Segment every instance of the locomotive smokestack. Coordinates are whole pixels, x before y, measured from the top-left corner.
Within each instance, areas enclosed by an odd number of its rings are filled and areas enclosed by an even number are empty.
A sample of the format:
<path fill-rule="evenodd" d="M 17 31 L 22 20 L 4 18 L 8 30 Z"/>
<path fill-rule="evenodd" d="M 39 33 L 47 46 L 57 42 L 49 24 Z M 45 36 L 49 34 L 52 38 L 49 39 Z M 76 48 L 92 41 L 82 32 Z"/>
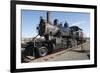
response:
<path fill-rule="evenodd" d="M 52 22 L 50 20 L 50 11 L 47 11 L 47 23 L 48 23 Z"/>

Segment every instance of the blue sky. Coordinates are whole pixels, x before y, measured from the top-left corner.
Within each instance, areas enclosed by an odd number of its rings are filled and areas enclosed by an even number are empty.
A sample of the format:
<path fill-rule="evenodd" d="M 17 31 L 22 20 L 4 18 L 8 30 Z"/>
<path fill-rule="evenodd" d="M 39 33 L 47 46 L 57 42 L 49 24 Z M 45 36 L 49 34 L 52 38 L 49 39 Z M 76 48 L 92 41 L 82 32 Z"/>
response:
<path fill-rule="evenodd" d="M 88 13 L 84 13 L 80 12 L 82 13 L 76 12 L 59 12 L 61 11 L 53 12 L 52 10 L 51 15 L 51 21 L 53 22 L 54 19 L 58 19 L 60 23 L 61 21 L 63 25 L 66 20 L 69 24 L 69 26 L 74 26 L 74 25 L 78 26 L 83 29 L 84 32 L 87 37 L 91 36 L 90 35 L 90 14 Z M 21 10 L 21 22 L 22 28 L 21 26 L 22 30 L 22 37 L 33 37 L 37 35 L 37 31 L 36 28 L 38 25 L 40 20 L 40 16 L 43 16 L 44 19 L 46 19 L 46 11 L 42 11 L 28 10 Z"/>

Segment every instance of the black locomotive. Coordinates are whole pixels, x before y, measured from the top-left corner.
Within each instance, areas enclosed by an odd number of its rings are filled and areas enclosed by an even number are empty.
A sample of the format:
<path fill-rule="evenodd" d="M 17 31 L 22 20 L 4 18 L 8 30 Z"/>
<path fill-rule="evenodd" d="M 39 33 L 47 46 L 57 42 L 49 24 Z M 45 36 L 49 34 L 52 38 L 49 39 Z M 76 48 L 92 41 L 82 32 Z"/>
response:
<path fill-rule="evenodd" d="M 50 19 L 49 15 L 50 17 L 50 12 L 47 12 L 47 21 L 42 18 L 44 17 L 40 17 L 40 22 L 38 28 L 37 26 L 38 34 L 38 35 L 31 40 L 33 41 L 28 42 L 26 46 L 24 47 L 25 49 L 23 53 L 24 53 L 24 56 L 30 55 L 33 56 L 33 55 L 37 58 L 39 57 L 46 56 L 46 55 L 51 53 L 56 50 L 66 48 L 66 49 L 68 48 L 75 47 L 80 44 L 84 43 L 86 41 L 83 36 L 83 30 L 77 26 L 71 26 L 70 28 L 67 22 L 64 23 L 64 26 L 62 26 L 62 23 L 58 23 L 58 21 L 56 18 L 52 24 L 50 20 Z M 38 36 L 43 37 L 43 39 L 37 38 L 36 37 Z"/>

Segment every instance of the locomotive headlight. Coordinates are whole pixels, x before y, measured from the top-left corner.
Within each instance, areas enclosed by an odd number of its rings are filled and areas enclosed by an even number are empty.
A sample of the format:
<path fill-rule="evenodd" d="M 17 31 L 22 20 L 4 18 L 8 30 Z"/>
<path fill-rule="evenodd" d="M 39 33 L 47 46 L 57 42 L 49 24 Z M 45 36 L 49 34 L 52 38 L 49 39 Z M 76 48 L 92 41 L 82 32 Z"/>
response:
<path fill-rule="evenodd" d="M 45 24 L 43 24 L 38 27 L 37 28 L 39 35 L 42 36 L 45 34 L 45 26 L 46 28 Z"/>

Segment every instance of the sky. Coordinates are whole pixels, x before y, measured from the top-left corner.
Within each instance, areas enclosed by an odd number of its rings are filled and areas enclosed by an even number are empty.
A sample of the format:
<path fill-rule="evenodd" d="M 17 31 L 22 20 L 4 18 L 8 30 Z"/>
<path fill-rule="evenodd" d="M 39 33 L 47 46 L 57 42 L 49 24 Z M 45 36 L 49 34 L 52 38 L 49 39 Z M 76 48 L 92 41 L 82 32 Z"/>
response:
<path fill-rule="evenodd" d="M 86 34 L 84 35 L 88 37 L 90 36 L 90 14 L 88 13 L 84 13 L 80 12 L 82 13 L 78 12 L 64 12 L 56 11 L 58 12 L 54 11 L 51 11 L 50 18 L 51 16 L 51 21 L 52 23 L 54 19 L 58 19 L 60 24 L 60 21 L 63 25 L 64 24 L 66 20 L 70 27 L 71 26 L 78 26 L 84 30 L 82 31 Z M 42 16 L 46 21 L 46 12 L 48 11 L 42 11 L 28 10 L 21 10 L 21 26 L 22 30 L 21 28 L 22 32 L 22 37 L 25 38 L 29 38 L 34 37 L 38 34 L 37 31 L 36 27 L 39 25 L 40 20 L 40 16 Z"/>

